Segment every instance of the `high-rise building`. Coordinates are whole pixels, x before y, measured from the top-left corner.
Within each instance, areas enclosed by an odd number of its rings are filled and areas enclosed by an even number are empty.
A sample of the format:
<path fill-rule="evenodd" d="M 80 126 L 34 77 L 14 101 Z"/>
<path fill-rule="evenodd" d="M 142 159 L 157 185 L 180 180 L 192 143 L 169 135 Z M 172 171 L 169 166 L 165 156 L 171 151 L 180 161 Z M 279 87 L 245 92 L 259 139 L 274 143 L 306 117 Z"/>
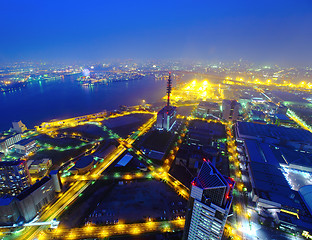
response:
<path fill-rule="evenodd" d="M 163 130 L 170 131 L 176 122 L 176 117 L 175 119 L 176 113 L 176 107 L 172 106 L 170 106 L 170 102 L 171 86 L 172 82 L 171 78 L 171 74 L 169 71 L 169 76 L 167 86 L 167 105 L 159 111 L 157 115 L 156 128 L 159 130 Z"/>
<path fill-rule="evenodd" d="M 17 195 L 24 189 L 30 186 L 31 180 L 28 169 L 26 163 L 26 161 L 19 160 L 17 161 L 1 161 L 0 164 L 0 195 L 6 195 L 13 196 Z"/>
<path fill-rule="evenodd" d="M 204 161 L 197 177 L 193 180 L 191 188 L 191 193 L 188 205 L 188 210 L 185 224 L 183 240 L 216 239 L 214 240 L 221 239 L 226 221 L 229 213 L 232 201 L 232 193 L 235 182 L 230 178 L 223 176 L 209 161 Z"/>
<path fill-rule="evenodd" d="M 223 100 L 222 105 L 222 118 L 225 120 L 229 120 L 236 121 L 238 118 L 240 106 L 240 102 L 239 104 L 236 100 Z"/>

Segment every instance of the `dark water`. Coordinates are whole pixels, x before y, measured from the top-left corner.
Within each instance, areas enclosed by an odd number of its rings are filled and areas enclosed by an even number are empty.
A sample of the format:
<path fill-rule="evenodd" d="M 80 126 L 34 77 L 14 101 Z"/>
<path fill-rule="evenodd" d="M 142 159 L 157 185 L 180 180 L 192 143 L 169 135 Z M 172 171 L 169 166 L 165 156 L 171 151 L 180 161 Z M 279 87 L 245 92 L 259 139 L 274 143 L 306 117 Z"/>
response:
<path fill-rule="evenodd" d="M 28 128 L 32 128 L 44 121 L 48 121 L 52 119 L 59 119 L 93 113 L 99 112 L 103 110 L 111 110 L 116 109 L 121 105 L 128 105 L 128 106 L 141 104 L 143 99 L 148 103 L 159 101 L 161 97 L 165 94 L 166 83 L 163 81 L 155 81 L 153 77 L 147 76 L 139 80 L 118 82 L 113 82 L 106 85 L 101 85 L 90 87 L 84 87 L 73 81 L 67 80 L 59 80 L 47 82 L 39 82 L 28 84 L 26 88 L 13 92 L 0 95 L 0 131 L 9 129 L 13 120 L 22 120 Z"/>

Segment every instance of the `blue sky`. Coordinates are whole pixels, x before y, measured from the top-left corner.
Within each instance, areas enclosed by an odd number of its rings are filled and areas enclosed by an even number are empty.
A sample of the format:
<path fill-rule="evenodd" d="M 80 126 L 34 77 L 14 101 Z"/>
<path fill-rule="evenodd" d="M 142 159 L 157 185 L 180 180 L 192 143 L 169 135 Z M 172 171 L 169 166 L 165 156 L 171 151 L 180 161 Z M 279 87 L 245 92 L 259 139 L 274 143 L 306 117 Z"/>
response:
<path fill-rule="evenodd" d="M 62 0 L 41 0 L 39 1 L 12 0 L 0 2 L 0 25 L 1 29 L 0 44 L 0 61 L 26 60 L 83 61 L 123 58 L 152 59 L 182 59 L 216 60 L 229 61 L 241 58 L 260 63 L 269 63 L 303 65 L 312 65 L 312 1 L 308 0 L 295 1 L 265 0 L 239 1 L 241 0 L 213 1 L 209 0 L 177 1 L 173 0 L 141 1 L 130 0 L 126 1 L 116 0 L 111 1 L 97 0 L 82 1 Z"/>

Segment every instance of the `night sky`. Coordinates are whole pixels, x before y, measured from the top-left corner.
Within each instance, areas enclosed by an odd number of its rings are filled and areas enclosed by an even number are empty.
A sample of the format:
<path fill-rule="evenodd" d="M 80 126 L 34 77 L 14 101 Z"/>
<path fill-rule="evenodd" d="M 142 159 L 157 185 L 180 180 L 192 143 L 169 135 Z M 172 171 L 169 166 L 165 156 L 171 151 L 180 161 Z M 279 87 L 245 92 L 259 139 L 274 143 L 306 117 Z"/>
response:
<path fill-rule="evenodd" d="M 0 62 L 6 62 L 20 60 L 71 61 L 97 60 L 125 58 L 144 59 L 176 59 L 232 61 L 241 58 L 258 63 L 270 63 L 300 65 L 312 65 L 312 0 L 296 0 L 250 0 L 246 1 L 232 0 L 225 1 L 199 0 L 188 1 L 162 0 L 149 1 L 91 0 L 86 1 L 74 0 L 40 0 L 36 1 L 16 0 L 0 0 Z"/>

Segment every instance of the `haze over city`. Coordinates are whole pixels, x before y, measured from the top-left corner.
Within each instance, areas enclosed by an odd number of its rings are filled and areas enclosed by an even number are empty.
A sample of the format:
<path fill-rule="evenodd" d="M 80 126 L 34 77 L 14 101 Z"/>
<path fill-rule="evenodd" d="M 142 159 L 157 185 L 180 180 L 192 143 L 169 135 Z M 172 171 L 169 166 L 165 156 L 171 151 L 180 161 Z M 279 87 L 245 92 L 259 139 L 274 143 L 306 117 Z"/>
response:
<path fill-rule="evenodd" d="M 311 64 L 312 52 L 310 41 L 312 34 L 311 26 L 312 20 L 311 12 L 312 4 L 310 0 L 304 0 L 299 2 L 287 0 L 268 1 L 167 1 L 81 1 L 29 1 L 16 0 L 1 2 L 0 15 L 2 34 L 0 41 L 0 62 L 25 60 L 38 61 L 57 61 L 61 62 L 90 61 L 108 59 L 173 59 L 227 61 L 237 60 L 241 58 L 263 64 L 270 64 L 305 65 Z"/>
<path fill-rule="evenodd" d="M 76 240 L 80 239 L 107 240 L 304 240 L 312 239 L 312 91 L 312 1 L 299 1 L 174 1 L 71 1 L 29 1 L 13 0 L 0 3 L 0 170 L 0 240 Z"/>

